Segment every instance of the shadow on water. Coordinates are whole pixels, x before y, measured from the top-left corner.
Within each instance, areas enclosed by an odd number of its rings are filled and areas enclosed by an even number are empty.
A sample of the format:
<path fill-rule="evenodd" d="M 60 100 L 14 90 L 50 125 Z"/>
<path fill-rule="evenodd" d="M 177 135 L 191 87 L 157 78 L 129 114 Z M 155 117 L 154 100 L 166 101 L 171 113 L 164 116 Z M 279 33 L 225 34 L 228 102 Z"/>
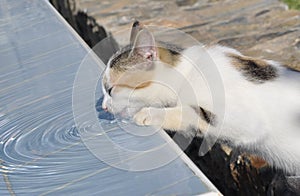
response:
<path fill-rule="evenodd" d="M 96 103 L 96 111 L 98 112 L 98 116 L 99 120 L 103 119 L 106 120 L 110 120 L 110 121 L 115 119 L 113 114 L 107 112 L 102 109 L 103 96 L 99 98 Z"/>

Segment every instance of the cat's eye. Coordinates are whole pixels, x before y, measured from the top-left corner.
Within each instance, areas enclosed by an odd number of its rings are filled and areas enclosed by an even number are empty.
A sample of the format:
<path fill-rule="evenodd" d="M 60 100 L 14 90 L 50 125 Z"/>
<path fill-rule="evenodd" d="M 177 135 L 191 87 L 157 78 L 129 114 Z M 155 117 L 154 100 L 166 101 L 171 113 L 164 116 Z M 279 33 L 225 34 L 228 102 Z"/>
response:
<path fill-rule="evenodd" d="M 113 87 L 112 87 L 108 89 L 107 92 L 109 95 L 110 97 L 111 95 L 111 94 Z"/>

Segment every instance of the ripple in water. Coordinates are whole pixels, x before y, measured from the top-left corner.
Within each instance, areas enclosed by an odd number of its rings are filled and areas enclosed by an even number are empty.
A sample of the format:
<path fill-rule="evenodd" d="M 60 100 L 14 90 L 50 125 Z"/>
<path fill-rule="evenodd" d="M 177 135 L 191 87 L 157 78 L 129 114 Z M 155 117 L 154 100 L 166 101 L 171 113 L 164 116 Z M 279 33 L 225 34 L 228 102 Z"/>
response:
<path fill-rule="evenodd" d="M 0 170 L 3 175 L 8 175 L 5 179 L 9 180 L 16 194 L 41 194 L 51 190 L 55 190 L 62 185 L 67 184 L 91 173 L 100 168 L 103 164 L 95 157 L 90 153 L 81 140 L 79 132 L 75 125 L 71 111 L 66 109 L 69 105 L 69 100 L 66 99 L 58 104 L 57 102 L 50 104 L 43 102 L 47 106 L 47 110 L 40 110 L 40 108 L 22 108 L 23 112 L 21 111 L 13 116 L 0 113 L 0 145 L 1 151 Z M 110 122 L 114 117 L 97 108 L 99 116 Z M 79 185 L 74 187 L 78 193 L 88 191 L 85 189 L 81 189 Z"/>
<path fill-rule="evenodd" d="M 80 133 L 90 131 L 91 124 L 88 121 L 84 127 L 80 127 L 80 131 L 76 128 L 68 97 L 60 101 L 54 100 L 44 101 L 37 107 L 26 106 L 12 116 L 0 112 L 0 137 L 1 157 L 0 170 L 3 175 L 6 175 L 6 184 L 10 184 L 17 195 L 21 194 L 32 195 L 51 193 L 64 190 L 67 186 L 68 193 L 75 192 L 80 195 L 89 194 L 99 190 L 98 185 L 92 186 L 93 182 L 88 185 L 82 179 L 92 176 L 102 171 L 109 172 L 100 178 L 110 184 L 111 175 L 115 175 L 116 170 L 112 170 L 111 167 L 104 163 L 92 154 L 81 140 Z M 107 131 L 107 135 L 112 138 L 117 138 L 116 144 L 121 146 L 125 144 L 127 148 L 134 150 L 145 150 L 153 148 L 157 145 L 151 142 L 147 143 L 143 137 L 137 138 L 130 142 L 127 140 L 133 137 L 131 133 L 125 134 L 121 131 L 117 131 L 119 123 L 112 115 L 106 112 L 101 109 L 102 98 L 100 98 L 95 106 L 101 126 Z M 122 124 L 126 127 L 126 122 Z"/>

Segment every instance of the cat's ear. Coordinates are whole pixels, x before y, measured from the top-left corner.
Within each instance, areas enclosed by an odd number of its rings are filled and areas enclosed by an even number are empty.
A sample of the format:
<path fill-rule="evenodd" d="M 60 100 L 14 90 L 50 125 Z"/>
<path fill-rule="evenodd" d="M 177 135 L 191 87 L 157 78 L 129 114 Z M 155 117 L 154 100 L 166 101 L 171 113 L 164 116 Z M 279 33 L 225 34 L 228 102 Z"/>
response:
<path fill-rule="evenodd" d="M 154 37 L 150 31 L 149 31 L 145 28 L 144 28 L 140 31 L 139 31 L 137 35 L 133 46 L 132 52 L 134 55 L 134 53 L 138 54 L 142 56 L 146 59 L 154 61 L 155 60 L 157 60 L 158 54 L 158 53 L 157 49 L 155 45 L 155 41 Z"/>
<path fill-rule="evenodd" d="M 133 45 L 136 39 L 137 35 L 139 32 L 140 31 L 143 29 L 143 24 L 136 20 L 133 24 L 132 27 L 130 37 L 130 44 Z"/>

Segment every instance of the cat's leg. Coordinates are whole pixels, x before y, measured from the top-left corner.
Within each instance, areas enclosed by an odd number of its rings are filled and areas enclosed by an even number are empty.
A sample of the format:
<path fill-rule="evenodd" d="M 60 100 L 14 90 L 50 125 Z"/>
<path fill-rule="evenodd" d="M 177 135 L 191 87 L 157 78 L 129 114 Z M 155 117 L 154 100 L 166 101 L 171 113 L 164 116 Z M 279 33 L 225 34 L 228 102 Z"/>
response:
<path fill-rule="evenodd" d="M 136 124 L 144 126 L 159 126 L 164 129 L 176 131 L 177 130 L 185 130 L 192 127 L 204 131 L 208 128 L 208 122 L 201 118 L 193 108 L 189 106 L 183 107 L 160 108 L 148 107 L 143 108 L 135 114 L 133 118 Z"/>

